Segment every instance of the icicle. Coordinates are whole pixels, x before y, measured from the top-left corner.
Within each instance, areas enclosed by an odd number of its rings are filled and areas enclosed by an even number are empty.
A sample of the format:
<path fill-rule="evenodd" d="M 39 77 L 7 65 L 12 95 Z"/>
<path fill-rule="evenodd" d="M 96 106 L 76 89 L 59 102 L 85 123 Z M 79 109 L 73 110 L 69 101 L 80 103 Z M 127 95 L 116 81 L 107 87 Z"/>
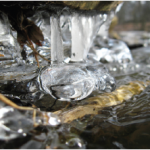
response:
<path fill-rule="evenodd" d="M 71 21 L 71 34 L 72 38 L 71 61 L 76 62 L 78 62 L 86 60 L 87 54 L 88 53 L 94 38 L 104 20 L 104 18 L 102 14 L 96 14 L 92 16 L 86 16 L 82 14 L 76 13 L 75 12 L 72 16 Z"/>
<path fill-rule="evenodd" d="M 57 64 L 62 63 L 64 58 L 63 55 L 63 51 L 62 38 L 60 28 L 59 19 L 61 19 L 57 16 L 52 16 L 51 18 L 50 16 L 51 31 L 51 64 Z"/>

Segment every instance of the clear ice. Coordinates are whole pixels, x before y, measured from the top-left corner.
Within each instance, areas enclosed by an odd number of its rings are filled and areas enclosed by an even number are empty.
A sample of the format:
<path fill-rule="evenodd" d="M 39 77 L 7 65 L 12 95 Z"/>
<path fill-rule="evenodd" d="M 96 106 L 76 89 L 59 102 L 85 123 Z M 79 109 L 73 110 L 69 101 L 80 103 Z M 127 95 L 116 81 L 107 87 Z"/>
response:
<path fill-rule="evenodd" d="M 39 79 L 42 89 L 43 90 L 59 100 L 65 101 L 76 100 L 80 100 L 85 98 L 91 94 L 93 90 L 94 91 L 103 92 L 101 91 L 109 92 L 113 91 L 115 88 L 115 81 L 113 77 L 109 74 L 107 70 L 102 64 L 98 63 L 96 64 L 62 64 L 51 67 L 49 67 L 46 69 L 42 70 L 40 76 L 39 74 Z"/>
<path fill-rule="evenodd" d="M 0 108 L 0 134 L 1 132 L 0 136 L 0 140 L 8 140 L 13 139 L 19 136 L 22 136 L 24 132 L 25 134 L 32 129 L 33 129 L 33 122 L 28 118 L 20 112 L 17 110 L 9 106 L 5 106 L 2 108 Z M 15 120 L 14 118 L 15 116 Z"/>
<path fill-rule="evenodd" d="M 50 16 L 48 12 L 38 11 L 40 12 L 36 12 L 32 17 L 28 17 L 28 19 L 34 22 L 41 30 L 44 36 L 44 41 L 42 42 L 42 46 L 39 46 L 35 44 L 34 45 L 36 49 L 39 53 L 40 54 L 45 57 L 45 58 L 50 59 L 51 55 L 50 57 L 51 42 L 50 37 L 51 31 L 50 26 L 50 22 L 49 20 Z M 24 58 L 26 62 L 27 63 L 32 64 L 36 62 L 35 57 L 34 57 L 32 49 L 26 45 L 25 44 L 22 50 L 22 52 L 23 50 L 26 56 L 26 58 Z M 40 63 L 43 63 L 43 65 L 47 65 L 47 61 L 46 63 L 42 58 L 38 57 Z"/>
<path fill-rule="evenodd" d="M 96 35 L 100 28 L 102 24 L 106 21 L 107 17 L 107 13 L 100 13 L 94 12 L 85 14 L 81 12 L 71 11 L 69 9 L 65 9 L 57 14 L 50 15 L 49 13 L 40 11 L 33 16 L 27 19 L 34 21 L 35 24 L 40 27 L 44 35 L 44 40 L 41 46 L 34 45 L 38 52 L 47 58 L 51 59 L 51 65 L 41 70 L 37 78 L 39 89 L 37 87 L 37 92 L 35 91 L 27 94 L 21 97 L 28 98 L 38 98 L 42 96 L 41 92 L 49 94 L 53 97 L 62 101 L 79 100 L 83 99 L 90 95 L 93 91 L 104 92 L 112 92 L 115 88 L 115 80 L 108 72 L 101 63 L 97 61 L 90 63 L 87 58 L 89 52 Z M 27 46 L 25 45 L 22 50 L 17 49 L 26 53 L 26 63 L 34 64 L 35 60 L 32 50 Z M 12 32 L 13 39 L 16 40 L 16 33 Z M 18 59 L 22 57 L 19 55 Z"/>
<path fill-rule="evenodd" d="M 114 12 L 110 12 L 107 16 L 107 18 L 106 20 L 101 27 L 97 34 L 89 53 L 88 52 L 88 57 L 89 61 L 93 62 L 95 61 L 99 61 L 105 63 L 110 63 L 127 64 L 133 61 L 132 56 L 129 49 L 125 43 L 119 40 L 111 39 L 109 37 L 108 32 L 111 21 L 114 15 Z"/>
<path fill-rule="evenodd" d="M 21 62 L 20 57 L 21 55 L 19 49 L 19 43 L 18 45 L 16 38 L 15 40 L 16 34 L 16 32 L 11 30 L 10 27 L 7 15 L 3 13 L 1 13 L 0 16 L 1 20 L 0 18 L 0 32 L 1 30 L 0 35 L 0 54 L 4 56 L 0 57 L 0 66 L 7 65 L 5 64 L 15 62 L 19 63 Z"/>
<path fill-rule="evenodd" d="M 115 88 L 115 81 L 113 77 L 108 73 L 107 69 L 105 69 L 103 65 L 98 62 L 93 64 L 86 63 L 88 53 L 93 41 L 94 37 L 98 31 L 101 25 L 105 21 L 107 14 L 86 15 L 80 14 L 73 12 L 70 16 L 66 15 L 66 17 L 62 18 L 57 16 L 53 16 L 50 18 L 51 28 L 51 66 L 41 70 L 39 77 L 38 75 L 38 80 L 40 84 L 42 90 L 49 94 L 53 97 L 57 99 L 62 101 L 79 100 L 83 99 L 90 95 L 94 91 L 98 91 L 98 92 L 102 91 L 109 92 L 113 91 Z M 68 43 L 64 40 L 66 35 L 67 34 L 63 35 L 65 29 L 64 27 L 66 24 L 66 30 L 70 30 L 71 42 L 69 40 L 71 46 L 70 51 L 71 57 L 66 65 L 64 54 L 65 49 L 63 49 L 64 43 Z M 62 21 L 64 21 L 64 26 L 62 26 Z M 69 54 L 68 57 L 69 59 Z"/>
<path fill-rule="evenodd" d="M 60 21 L 58 16 L 52 16 L 50 17 L 51 31 L 51 64 L 55 64 L 55 63 L 57 64 L 62 63 L 64 58 L 63 57 L 63 51 L 62 38 L 60 28 L 60 23 L 59 23 Z"/>
<path fill-rule="evenodd" d="M 36 115 L 32 115 L 34 114 L 34 111 L 30 110 L 23 110 L 21 111 L 14 108 L 5 104 L 2 102 L 0 102 L 0 140 L 9 140 L 14 139 L 18 137 L 27 136 L 27 135 L 30 131 L 34 129 L 34 125 L 44 125 L 52 127 L 56 127 L 56 126 L 60 125 L 61 121 L 59 117 L 56 115 L 50 112 L 43 112 L 36 110 Z"/>

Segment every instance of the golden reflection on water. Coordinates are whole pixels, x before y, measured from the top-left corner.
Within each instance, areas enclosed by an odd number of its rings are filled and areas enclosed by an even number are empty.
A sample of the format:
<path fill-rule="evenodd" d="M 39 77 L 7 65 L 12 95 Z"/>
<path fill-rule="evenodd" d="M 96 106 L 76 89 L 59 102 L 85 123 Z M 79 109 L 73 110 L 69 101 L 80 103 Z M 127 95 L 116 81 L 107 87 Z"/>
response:
<path fill-rule="evenodd" d="M 100 94 L 97 96 L 87 99 L 84 100 L 78 103 L 78 106 L 72 107 L 74 108 L 65 109 L 58 111 L 55 112 L 55 114 L 58 114 L 64 124 L 65 123 L 72 121 L 76 119 L 81 118 L 86 115 L 97 114 L 102 108 L 119 104 L 126 100 L 128 100 L 134 96 L 135 95 L 140 94 L 149 84 L 150 86 L 150 81 L 145 82 L 139 81 L 134 81 L 127 84 L 128 85 L 123 85 L 121 86 L 113 92 L 109 93 Z"/>

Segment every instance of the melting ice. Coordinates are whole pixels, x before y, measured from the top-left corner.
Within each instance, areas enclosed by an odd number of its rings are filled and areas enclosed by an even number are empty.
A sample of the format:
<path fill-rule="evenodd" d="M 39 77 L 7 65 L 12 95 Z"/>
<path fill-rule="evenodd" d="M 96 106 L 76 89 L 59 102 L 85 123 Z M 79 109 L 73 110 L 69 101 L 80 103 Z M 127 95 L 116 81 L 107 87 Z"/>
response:
<path fill-rule="evenodd" d="M 92 91 L 96 90 L 101 91 L 105 91 L 109 92 L 115 89 L 115 82 L 114 78 L 110 76 L 108 72 L 104 69 L 100 63 L 91 64 L 85 63 L 87 56 L 89 50 L 93 41 L 94 37 L 98 31 L 100 25 L 104 22 L 106 18 L 106 14 L 86 15 L 76 13 L 72 13 L 69 17 L 68 15 L 61 20 L 70 20 L 71 24 L 70 23 L 71 28 L 70 33 L 71 31 L 71 43 L 70 41 L 71 46 L 70 50 L 71 55 L 70 62 L 72 63 L 66 64 L 63 63 L 64 59 L 63 47 L 62 42 L 62 36 L 60 25 L 60 16 L 53 16 L 50 18 L 51 28 L 51 66 L 47 68 L 42 70 L 39 76 L 39 79 L 41 87 L 45 92 L 60 100 L 70 101 L 71 100 L 80 100 L 86 97 L 92 93 Z"/>
<path fill-rule="evenodd" d="M 109 38 L 108 33 L 109 27 L 112 19 L 114 15 L 114 12 L 110 12 L 107 16 L 107 18 L 106 20 L 101 27 L 95 39 L 88 55 L 89 60 L 93 62 L 94 61 L 100 61 L 104 63 L 110 63 L 114 62 L 120 64 L 127 64 L 133 61 L 132 56 L 129 49 L 125 43 L 119 40 L 111 39 Z"/>

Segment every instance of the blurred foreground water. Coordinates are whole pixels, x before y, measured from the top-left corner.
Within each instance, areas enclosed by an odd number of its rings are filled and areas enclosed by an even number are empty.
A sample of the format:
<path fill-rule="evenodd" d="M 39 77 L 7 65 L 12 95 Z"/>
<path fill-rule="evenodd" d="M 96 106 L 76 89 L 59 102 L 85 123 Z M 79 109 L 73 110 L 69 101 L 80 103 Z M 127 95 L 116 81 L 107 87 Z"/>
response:
<path fill-rule="evenodd" d="M 25 111 L 16 109 L 6 105 L 1 101 L 0 106 L 0 148 L 21 148 L 25 149 L 40 148 L 113 148 L 150 148 L 150 134 L 149 129 L 150 121 L 149 117 L 150 113 L 149 104 L 150 106 L 150 85 L 144 89 L 141 85 L 142 93 L 130 97 L 129 92 L 129 98 L 120 104 L 99 109 L 97 115 L 89 114 L 69 122 L 63 123 L 61 119 L 54 112 L 65 109 L 65 107 L 72 108 L 78 105 L 84 106 L 88 100 L 87 98 L 95 98 L 106 92 L 110 92 L 114 89 L 133 81 L 149 81 L 150 67 L 149 63 L 150 47 L 147 47 L 130 51 L 126 44 L 121 41 L 109 39 L 107 33 L 111 14 L 100 14 L 95 17 L 79 16 L 76 13 L 72 16 L 68 16 L 68 10 L 59 18 L 51 18 L 51 22 L 48 14 L 43 11 L 29 19 L 33 20 L 41 27 L 45 38 L 42 47 L 36 47 L 42 55 L 52 59 L 53 68 L 49 67 L 48 62 L 40 60 L 42 66 L 48 66 L 37 69 L 33 55 L 32 50 L 25 46 L 21 54 L 17 50 L 16 33 L 6 29 L 5 23 L 1 23 L 5 32 L 1 33 L 2 43 L 0 48 L 0 54 L 5 57 L 0 57 L 0 92 L 15 103 L 21 106 L 32 106 L 37 107 L 36 112 L 32 110 Z M 93 37 L 98 27 L 103 21 L 104 34 L 100 29 L 96 37 L 92 46 Z M 59 48 L 65 51 L 64 57 L 55 54 Z M 70 37 L 77 39 L 77 30 L 81 35 L 77 41 L 78 45 L 72 41 Z M 55 37 L 58 41 L 51 40 L 50 36 L 50 27 L 57 29 L 51 32 L 51 38 Z M 63 41 L 62 43 L 58 32 L 60 29 L 63 34 Z M 80 25 L 79 30 L 75 24 L 77 19 L 80 19 Z M 102 22 L 95 24 L 98 16 Z M 83 29 L 85 23 L 91 25 Z M 92 28 L 96 30 L 88 32 L 87 31 Z M 111 92 L 107 97 L 111 99 Z M 72 45 L 72 54 L 69 52 Z M 74 26 L 69 26 L 72 21 Z M 61 42 L 56 46 L 56 41 Z M 56 50 L 54 53 L 50 54 L 54 49 Z M 55 61 L 59 62 L 55 67 Z M 77 51 L 76 49 L 83 50 L 85 51 Z M 49 30 L 45 30 L 46 25 Z M 67 84 L 72 82 L 72 86 Z M 84 61 L 79 63 L 82 58 Z M 60 24 L 62 28 L 59 28 L 59 22 Z M 71 60 L 77 63 L 72 62 L 68 63 Z M 50 72 L 51 68 L 55 70 Z M 82 101 L 73 101 L 82 99 Z M 53 80 L 49 80 L 51 76 Z M 68 104 L 67 99 L 69 102 L 69 107 Z M 2 37 L 7 37 L 6 39 Z"/>

